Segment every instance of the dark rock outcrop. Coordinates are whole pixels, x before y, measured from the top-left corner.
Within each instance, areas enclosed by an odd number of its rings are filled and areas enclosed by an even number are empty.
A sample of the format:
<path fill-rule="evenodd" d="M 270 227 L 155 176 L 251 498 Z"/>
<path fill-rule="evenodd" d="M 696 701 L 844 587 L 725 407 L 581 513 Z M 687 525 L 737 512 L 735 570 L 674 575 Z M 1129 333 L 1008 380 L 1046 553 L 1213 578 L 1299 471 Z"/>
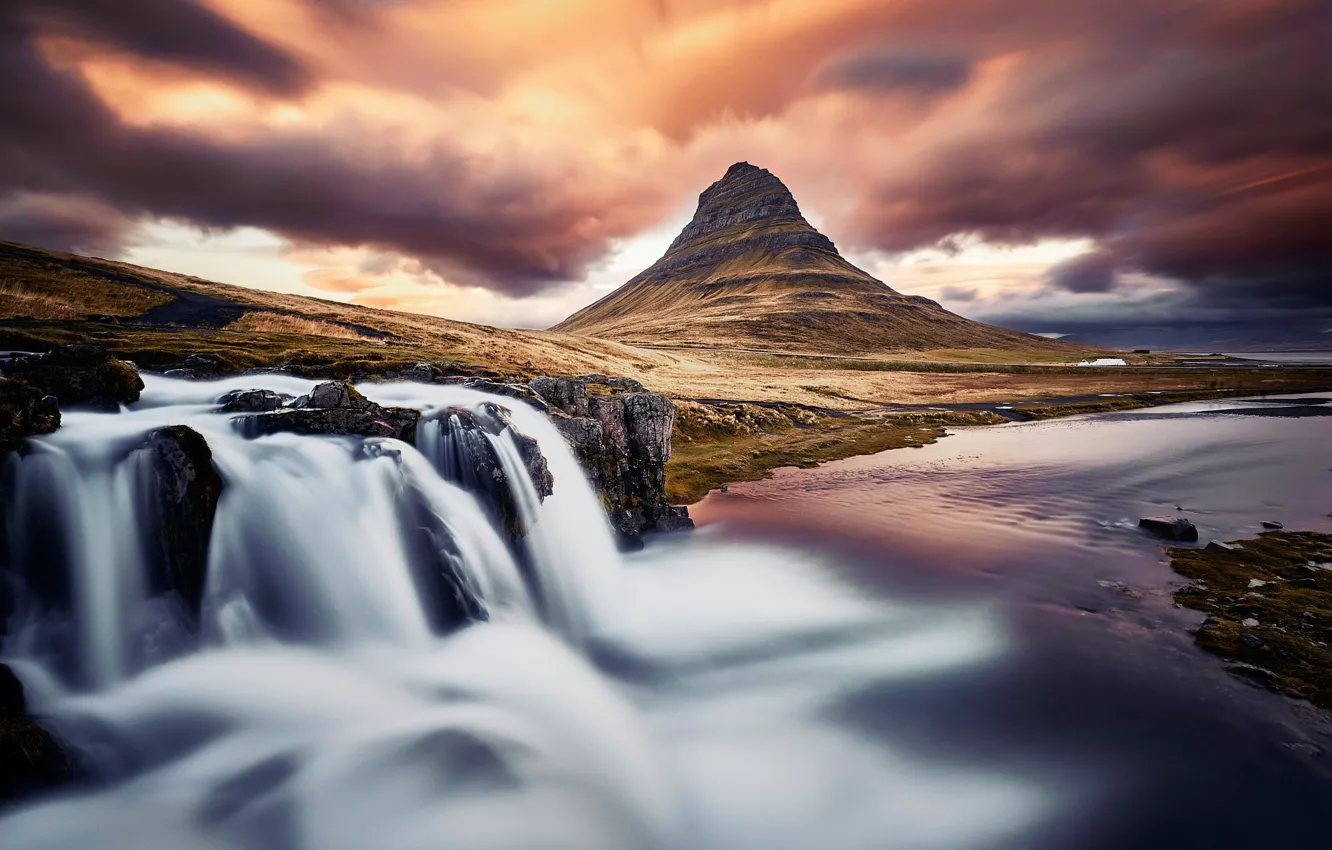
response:
<path fill-rule="evenodd" d="M 270 390 L 260 389 L 234 390 L 218 399 L 222 412 L 243 412 L 254 413 L 275 411 L 283 407 L 285 401 L 282 395 Z"/>
<path fill-rule="evenodd" d="M 214 378 L 232 371 L 224 359 L 218 355 L 211 353 L 196 353 L 187 356 L 180 362 L 163 367 L 162 372 L 165 377 L 192 379 L 201 379 Z"/>
<path fill-rule="evenodd" d="M 390 437 L 410 442 L 414 440 L 420 412 L 414 409 L 393 407 L 385 408 L 368 399 L 347 382 L 325 382 L 314 387 L 309 395 L 297 399 L 291 408 L 256 414 L 238 419 L 246 433 L 257 436 L 283 432 Z"/>
<path fill-rule="evenodd" d="M 52 735 L 42 727 L 28 714 L 23 684 L 7 665 L 0 664 L 0 807 L 24 796 L 58 786 L 73 778 L 73 765 L 68 755 Z"/>
<path fill-rule="evenodd" d="M 153 594 L 176 593 L 191 613 L 198 614 L 205 585 L 208 546 L 223 482 L 212 462 L 212 453 L 205 439 L 197 432 L 185 426 L 172 426 L 152 431 L 141 446 L 148 452 L 151 479 L 148 488 L 153 520 L 151 527 L 156 536 L 157 545 L 150 548 L 151 556 L 147 568 L 148 588 Z"/>
<path fill-rule="evenodd" d="M 462 386 L 482 392 L 518 399 L 545 413 L 549 404 L 530 386 L 522 384 L 505 383 L 482 378 L 471 378 L 462 382 Z"/>
<path fill-rule="evenodd" d="M 1199 540 L 1199 534 L 1195 525 L 1190 520 L 1172 517 L 1149 517 L 1140 519 L 1139 526 L 1161 538 L 1178 541 L 1190 542 Z"/>
<path fill-rule="evenodd" d="M 543 500 L 553 492 L 554 480 L 537 440 L 514 429 L 508 411 L 498 405 L 486 403 L 476 410 L 459 407 L 449 408 L 439 414 L 442 444 L 426 451 L 440 454 L 441 474 L 474 494 L 514 539 L 526 535 L 512 484 L 490 439 L 509 431 L 539 499 Z"/>
<path fill-rule="evenodd" d="M 56 398 L 63 408 L 86 407 L 114 411 L 121 405 L 137 401 L 144 385 L 137 371 L 132 365 L 111 356 L 100 346 L 79 344 L 55 349 L 47 353 L 13 358 L 4 365 L 4 377 L 21 380 Z"/>
<path fill-rule="evenodd" d="M 529 384 L 551 404 L 551 419 L 572 448 L 595 488 L 599 491 L 605 510 L 625 546 L 639 546 L 643 531 L 672 531 L 693 527 L 686 508 L 669 505 L 665 495 L 665 465 L 670 455 L 676 412 L 673 403 L 661 394 L 637 391 L 638 383 L 589 375 L 585 378 L 536 378 Z"/>
<path fill-rule="evenodd" d="M 0 378 L 0 454 L 18 447 L 26 437 L 54 432 L 59 426 L 61 419 L 58 403 L 54 397 L 23 381 Z"/>

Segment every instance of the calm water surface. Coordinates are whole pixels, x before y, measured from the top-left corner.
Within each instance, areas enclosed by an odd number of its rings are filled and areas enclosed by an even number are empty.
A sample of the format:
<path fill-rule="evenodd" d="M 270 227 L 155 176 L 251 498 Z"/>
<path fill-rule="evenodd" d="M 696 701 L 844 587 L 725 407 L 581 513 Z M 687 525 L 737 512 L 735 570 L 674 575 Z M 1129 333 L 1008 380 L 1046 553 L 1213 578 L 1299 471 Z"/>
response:
<path fill-rule="evenodd" d="M 1332 743 L 1327 716 L 1308 705 L 1258 690 L 1225 672 L 1217 659 L 1194 648 L 1189 631 L 1202 617 L 1174 606 L 1169 595 L 1179 582 L 1164 560 L 1162 545 L 1134 527 L 1145 514 L 1179 514 L 1197 523 L 1204 542 L 1254 536 L 1263 520 L 1279 520 L 1292 529 L 1332 531 L 1332 418 L 1236 415 L 1233 411 L 1287 406 L 1280 398 L 1255 403 L 1219 402 L 959 431 L 936 445 L 845 460 L 809 470 L 779 469 L 772 479 L 716 491 L 691 510 L 707 537 L 781 540 L 792 545 L 837 552 L 850 579 L 899 598 L 987 605 L 1001 624 L 1007 648 L 981 673 L 863 695 L 845 710 L 859 722 L 906 740 L 927 759 L 992 765 L 1062 791 L 1059 812 L 1025 846 L 1074 847 L 1325 847 L 1332 832 Z"/>

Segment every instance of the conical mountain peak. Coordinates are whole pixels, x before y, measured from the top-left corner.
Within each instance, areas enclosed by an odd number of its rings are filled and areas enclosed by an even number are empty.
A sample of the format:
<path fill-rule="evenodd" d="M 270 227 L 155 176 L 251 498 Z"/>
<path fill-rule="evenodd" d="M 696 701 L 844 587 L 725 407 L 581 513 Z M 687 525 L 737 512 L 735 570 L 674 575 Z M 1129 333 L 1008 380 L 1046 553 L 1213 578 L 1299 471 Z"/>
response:
<path fill-rule="evenodd" d="M 654 347 L 714 348 L 843 354 L 974 347 L 1055 347 L 1052 342 L 963 319 L 924 297 L 902 295 L 841 257 L 833 243 L 805 220 L 790 190 L 771 171 L 740 161 L 701 193 L 695 215 L 659 260 L 623 286 L 555 326 L 557 330 Z"/>
<path fill-rule="evenodd" d="M 744 161 L 732 165 L 721 179 L 712 184 L 700 194 L 698 206 L 693 218 L 669 247 L 667 256 L 700 243 L 710 243 L 714 235 L 756 236 L 766 231 L 807 234 L 810 246 L 836 252 L 832 242 L 817 232 L 803 217 L 793 195 L 781 180 L 769 171 Z"/>

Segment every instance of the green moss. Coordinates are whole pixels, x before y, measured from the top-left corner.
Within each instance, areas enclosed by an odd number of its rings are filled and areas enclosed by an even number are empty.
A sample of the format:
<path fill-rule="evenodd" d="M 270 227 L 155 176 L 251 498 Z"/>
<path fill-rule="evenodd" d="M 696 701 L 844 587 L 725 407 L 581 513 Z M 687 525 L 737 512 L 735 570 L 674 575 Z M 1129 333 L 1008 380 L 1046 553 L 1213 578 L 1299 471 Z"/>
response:
<path fill-rule="evenodd" d="M 1196 582 L 1175 593 L 1177 603 L 1209 615 L 1195 636 L 1199 646 L 1236 664 L 1227 669 L 1275 691 L 1309 700 L 1322 708 L 1332 709 L 1332 587 L 1332 535 L 1309 532 L 1267 532 L 1252 540 L 1237 541 L 1238 549 L 1218 552 L 1176 548 L 1168 550 L 1173 570 Z"/>

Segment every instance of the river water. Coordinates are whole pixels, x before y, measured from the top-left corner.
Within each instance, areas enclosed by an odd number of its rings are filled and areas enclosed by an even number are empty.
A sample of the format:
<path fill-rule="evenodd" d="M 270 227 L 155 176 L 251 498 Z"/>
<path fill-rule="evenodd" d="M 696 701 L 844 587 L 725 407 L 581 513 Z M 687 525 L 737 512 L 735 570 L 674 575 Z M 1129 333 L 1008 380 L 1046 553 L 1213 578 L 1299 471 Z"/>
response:
<path fill-rule="evenodd" d="M 1160 546 L 1131 527 L 1141 514 L 1183 510 L 1209 538 L 1248 535 L 1263 518 L 1314 530 L 1332 528 L 1331 418 L 1234 415 L 1227 403 L 963 431 L 933 446 L 791 471 L 712 495 L 693 508 L 699 531 L 652 541 L 642 553 L 620 557 L 594 497 L 551 426 L 508 398 L 517 428 L 538 439 L 557 480 L 552 498 L 519 497 L 530 532 L 517 553 L 508 549 L 470 494 L 441 475 L 440 452 L 385 440 L 276 436 L 247 440 L 211 402 L 228 389 L 261 385 L 295 395 L 310 382 L 254 376 L 209 384 L 149 378 L 143 401 L 121 414 L 77 414 L 6 469 L 9 539 L 32 537 L 33 505 L 53 505 L 51 568 L 68 571 L 75 602 L 66 614 L 34 616 L 11 630 L 2 651 L 24 680 L 35 708 L 81 756 L 89 781 L 0 817 L 0 847 L 11 848 L 1015 848 L 1322 846 L 1332 829 L 1327 723 L 1311 708 L 1240 684 L 1190 643 L 1192 613 L 1172 608 Z M 162 424 L 189 424 L 207 437 L 226 485 L 210 548 L 208 586 L 197 632 L 145 592 L 137 540 L 135 441 Z M 435 530 L 490 619 L 451 633 L 433 625 L 417 580 L 424 552 L 408 543 L 422 521 Z M 373 400 L 433 410 L 488 401 L 462 389 L 398 384 L 361 387 Z"/>

